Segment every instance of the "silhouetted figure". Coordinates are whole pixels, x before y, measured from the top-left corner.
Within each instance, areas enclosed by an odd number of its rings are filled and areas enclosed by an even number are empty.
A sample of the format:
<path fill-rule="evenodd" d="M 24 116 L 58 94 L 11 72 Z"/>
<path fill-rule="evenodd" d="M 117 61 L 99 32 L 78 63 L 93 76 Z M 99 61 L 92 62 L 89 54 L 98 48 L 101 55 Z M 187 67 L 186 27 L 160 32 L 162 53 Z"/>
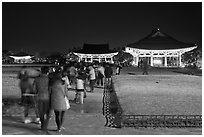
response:
<path fill-rule="evenodd" d="M 122 68 L 122 66 L 119 62 L 116 67 L 116 75 L 120 75 L 120 72 Z"/>
<path fill-rule="evenodd" d="M 112 78 L 113 71 L 109 64 L 106 64 L 104 73 L 105 75 L 105 80 L 108 85 L 112 84 L 111 83 L 111 76 Z"/>
<path fill-rule="evenodd" d="M 141 74 L 146 75 L 144 74 L 148 75 L 148 70 L 147 72 L 148 66 L 147 58 L 146 60 L 145 58 L 142 62 L 143 64 L 142 65 L 143 69 L 143 73 Z"/>
<path fill-rule="evenodd" d="M 104 75 L 105 68 L 101 65 L 103 64 L 99 64 L 97 69 L 98 71 L 97 84 L 99 87 L 100 83 L 102 87 L 104 84 L 104 79 L 105 75 L 104 77 L 105 73 Z"/>
<path fill-rule="evenodd" d="M 38 98 L 38 108 L 40 117 L 41 125 L 41 129 L 43 130 L 47 130 L 48 123 L 49 119 L 50 105 L 50 101 L 49 84 L 48 86 L 49 82 L 49 78 L 48 76 L 49 68 L 47 67 L 42 67 L 41 69 L 41 73 L 39 77 L 35 78 L 33 85 L 33 90 L 37 92 L 36 93 Z"/>

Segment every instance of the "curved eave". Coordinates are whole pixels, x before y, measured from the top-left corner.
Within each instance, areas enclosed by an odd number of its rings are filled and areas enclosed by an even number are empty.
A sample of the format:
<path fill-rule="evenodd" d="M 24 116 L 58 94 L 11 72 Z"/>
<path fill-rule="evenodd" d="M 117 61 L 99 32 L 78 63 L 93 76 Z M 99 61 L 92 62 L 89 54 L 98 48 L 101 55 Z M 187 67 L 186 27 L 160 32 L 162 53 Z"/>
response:
<path fill-rule="evenodd" d="M 34 57 L 35 56 L 8 56 L 15 59 L 30 59 Z"/>
<path fill-rule="evenodd" d="M 180 41 L 167 34 L 162 32 L 158 29 L 157 30 L 153 30 L 149 35 L 143 38 L 138 41 L 133 43 L 129 43 L 127 46 L 129 47 L 141 49 L 158 50 L 168 50 L 170 46 L 171 48 L 172 49 L 179 49 L 189 47 L 196 46 L 195 43 L 188 43 Z"/>
<path fill-rule="evenodd" d="M 74 52 L 72 53 L 78 56 L 104 56 L 113 55 L 117 55 L 118 53 L 119 52 L 106 53 L 107 54 L 102 53 L 104 54 L 88 54 L 82 53 Z"/>
<path fill-rule="evenodd" d="M 137 51 L 144 52 L 179 52 L 184 53 L 192 50 L 197 48 L 197 46 L 194 46 L 185 48 L 174 49 L 170 49 L 160 50 L 156 50 L 142 49 L 137 48 L 127 47 L 125 48 L 125 52 L 129 52 L 127 53 L 134 52 L 139 52 Z M 126 49 L 129 48 L 129 50 Z"/>

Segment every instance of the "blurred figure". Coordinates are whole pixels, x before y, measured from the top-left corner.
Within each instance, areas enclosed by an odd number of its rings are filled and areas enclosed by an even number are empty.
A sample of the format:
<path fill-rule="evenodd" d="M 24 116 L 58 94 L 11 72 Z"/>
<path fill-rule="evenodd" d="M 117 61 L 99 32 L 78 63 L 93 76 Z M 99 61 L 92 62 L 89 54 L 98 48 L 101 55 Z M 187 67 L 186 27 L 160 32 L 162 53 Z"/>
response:
<path fill-rule="evenodd" d="M 90 92 L 94 92 L 95 78 L 96 80 L 95 72 L 94 68 L 91 66 L 87 67 L 89 68 L 89 72 L 88 76 L 89 74 L 90 88 Z"/>
<path fill-rule="evenodd" d="M 99 85 L 103 86 L 104 84 L 104 78 L 105 76 L 104 71 L 105 71 L 104 67 L 100 64 L 98 66 L 98 74 L 97 83 L 98 87 Z"/>
<path fill-rule="evenodd" d="M 69 68 L 70 84 L 71 84 L 71 85 L 75 83 L 76 81 L 76 73 L 77 75 L 76 70 L 76 64 L 75 64 L 73 65 Z"/>
<path fill-rule="evenodd" d="M 34 76 L 35 77 L 39 76 L 40 72 L 36 70 L 30 69 L 24 66 L 20 72 L 19 73 L 18 77 L 20 80 L 19 87 L 20 85 L 21 93 L 21 103 L 24 107 L 24 123 L 31 123 L 32 121 L 32 119 L 28 117 L 29 114 L 29 110 L 33 108 L 35 110 L 36 116 L 36 120 L 35 118 L 34 122 L 39 123 L 40 121 L 39 115 L 37 107 L 37 100 L 36 95 L 33 91 L 32 88 L 34 80 Z"/>
<path fill-rule="evenodd" d="M 36 93 L 38 98 L 38 108 L 40 117 L 41 125 L 41 129 L 43 130 L 47 130 L 48 123 L 49 119 L 50 105 L 50 95 L 48 87 L 49 87 L 49 79 L 48 75 L 49 69 L 48 67 L 42 67 L 41 70 L 41 75 L 35 79 L 34 83 L 33 84 L 33 90 L 37 92 Z"/>
<path fill-rule="evenodd" d="M 63 128 L 62 125 L 64 121 L 64 116 L 65 112 L 67 109 L 66 103 L 65 100 L 65 95 L 68 99 L 68 95 L 67 86 L 65 82 L 65 81 L 62 80 L 62 74 L 58 72 L 59 73 L 55 73 L 53 77 L 53 80 L 51 84 L 49 89 L 51 94 L 51 107 L 54 111 L 55 115 L 55 119 L 57 126 L 57 130 L 59 133 L 62 129 Z"/>
<path fill-rule="evenodd" d="M 148 63 L 146 58 L 142 61 L 143 73 L 141 74 L 146 75 L 144 74 L 148 75 L 148 70 L 147 72 L 148 67 Z"/>
<path fill-rule="evenodd" d="M 70 81 L 68 77 L 68 73 L 65 71 L 63 71 L 62 74 L 62 80 L 64 80 L 67 86 L 68 91 L 70 89 L 71 89 Z"/>
<path fill-rule="evenodd" d="M 119 62 L 116 67 L 116 75 L 120 75 L 120 72 L 122 68 L 122 66 Z"/>
<path fill-rule="evenodd" d="M 76 100 L 75 98 L 77 104 L 78 103 L 83 104 L 84 100 L 85 95 L 84 97 L 85 89 L 85 78 L 84 78 L 82 73 L 80 72 L 79 71 L 76 81 L 76 98 L 75 96 Z"/>
<path fill-rule="evenodd" d="M 111 79 L 113 72 L 112 68 L 111 68 L 110 64 L 106 64 L 104 73 L 105 75 L 105 80 L 108 85 L 112 84 L 111 83 Z"/>

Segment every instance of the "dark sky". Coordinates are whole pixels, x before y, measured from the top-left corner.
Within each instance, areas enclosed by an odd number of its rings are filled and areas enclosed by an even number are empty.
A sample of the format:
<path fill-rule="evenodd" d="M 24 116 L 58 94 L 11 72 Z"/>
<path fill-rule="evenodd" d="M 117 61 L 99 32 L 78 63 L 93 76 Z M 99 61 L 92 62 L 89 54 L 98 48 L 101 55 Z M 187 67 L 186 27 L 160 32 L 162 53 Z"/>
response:
<path fill-rule="evenodd" d="M 115 47 L 123 47 L 130 43 L 135 42 L 146 36 L 155 28 L 159 28 L 162 32 L 166 33 L 180 41 L 197 43 L 200 46 L 202 46 L 202 2 L 180 2 L 182 3 L 174 2 L 162 3 L 156 2 L 152 3 L 148 2 L 141 3 L 137 2 L 119 2 L 107 3 L 97 2 L 93 3 L 87 2 L 83 3 L 79 2 L 74 3 L 70 2 L 62 3 L 51 2 L 43 3 L 36 3 L 32 2 L 24 3 L 20 2 L 16 3 L 12 2 L 3 2 L 2 7 L 2 49 L 5 49 L 15 51 L 23 50 L 32 53 L 43 51 L 53 52 L 57 51 L 65 53 L 72 47 L 82 47 L 84 43 L 109 43 L 111 49 Z"/>

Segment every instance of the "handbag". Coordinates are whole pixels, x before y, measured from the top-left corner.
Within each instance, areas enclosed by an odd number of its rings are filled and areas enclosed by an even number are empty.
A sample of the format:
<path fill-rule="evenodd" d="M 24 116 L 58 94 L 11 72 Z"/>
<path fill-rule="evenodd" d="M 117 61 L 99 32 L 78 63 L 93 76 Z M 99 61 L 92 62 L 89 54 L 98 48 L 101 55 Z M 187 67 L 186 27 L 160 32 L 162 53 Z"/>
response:
<path fill-rule="evenodd" d="M 104 76 L 100 71 L 98 74 L 99 78 L 103 78 Z"/>
<path fill-rule="evenodd" d="M 63 97 L 65 98 L 66 108 L 69 109 L 70 107 L 69 98 L 68 100 L 67 96 Z"/>

